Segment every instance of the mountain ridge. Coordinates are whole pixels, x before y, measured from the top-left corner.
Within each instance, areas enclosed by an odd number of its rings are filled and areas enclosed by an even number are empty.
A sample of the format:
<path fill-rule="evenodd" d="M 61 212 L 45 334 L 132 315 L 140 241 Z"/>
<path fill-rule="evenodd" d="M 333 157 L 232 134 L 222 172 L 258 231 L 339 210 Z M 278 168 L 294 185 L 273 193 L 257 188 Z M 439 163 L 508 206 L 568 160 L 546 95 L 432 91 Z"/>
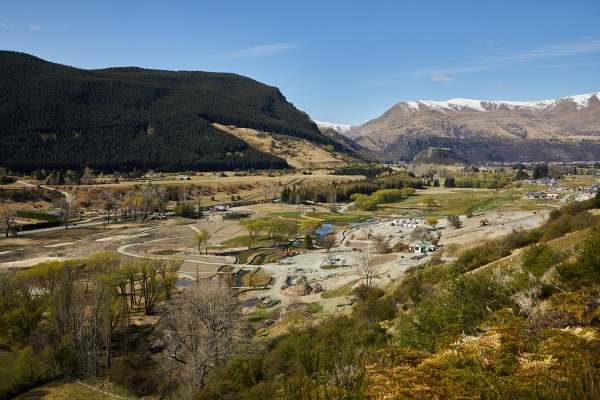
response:
<path fill-rule="evenodd" d="M 421 100 L 404 102 L 409 108 L 418 110 L 421 104 L 430 108 L 460 110 L 467 108 L 478 111 L 511 110 L 511 111 L 528 109 L 535 110 L 552 111 L 565 102 L 572 102 L 575 106 L 577 110 L 587 107 L 591 104 L 596 105 L 600 103 L 599 97 L 600 92 L 586 94 L 569 96 L 563 98 L 547 100 L 527 101 L 492 101 L 457 98 L 444 101 L 431 101 Z"/>
<path fill-rule="evenodd" d="M 336 131 L 337 132 L 342 134 L 350 130 L 353 126 L 351 125 L 335 123 L 319 121 L 314 120 L 316 124 L 320 129 L 325 128 L 330 128 Z"/>
<path fill-rule="evenodd" d="M 542 161 L 595 160 L 600 159 L 600 92 L 583 95 L 570 96 L 566 98 L 533 102 L 486 101 L 465 99 L 455 99 L 444 102 L 422 101 L 403 102 L 396 104 L 379 117 L 343 133 L 363 146 L 375 151 L 379 151 L 390 161 L 410 161 L 415 155 L 429 147 L 448 147 L 460 156 L 472 162 L 489 161 Z"/>

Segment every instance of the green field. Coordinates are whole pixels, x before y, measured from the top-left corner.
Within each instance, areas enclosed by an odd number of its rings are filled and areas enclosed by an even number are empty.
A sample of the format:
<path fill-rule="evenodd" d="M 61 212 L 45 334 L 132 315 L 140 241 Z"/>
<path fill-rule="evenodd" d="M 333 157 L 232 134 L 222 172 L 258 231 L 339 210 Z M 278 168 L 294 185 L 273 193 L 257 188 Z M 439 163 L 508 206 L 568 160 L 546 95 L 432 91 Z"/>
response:
<path fill-rule="evenodd" d="M 306 217 L 320 219 L 327 223 L 334 225 L 343 225 L 348 223 L 357 222 L 362 222 L 373 218 L 368 214 L 333 213 L 327 212 L 310 212 L 305 214 Z"/>
<path fill-rule="evenodd" d="M 248 321 L 252 324 L 256 324 L 260 323 L 265 320 L 270 318 L 270 316 L 274 311 L 274 309 L 270 309 L 260 308 L 257 305 L 257 311 L 248 318 Z"/>
<path fill-rule="evenodd" d="M 284 211 L 286 212 L 270 213 L 273 217 L 280 217 L 284 218 L 301 220 L 303 219 L 302 214 L 304 213 L 297 211 Z"/>
<path fill-rule="evenodd" d="M 239 247 L 247 247 L 248 245 L 249 235 L 242 235 L 240 236 L 236 236 L 228 239 L 220 243 L 221 248 L 222 247 L 234 248 Z M 252 245 L 252 247 L 261 247 L 270 246 L 272 243 L 272 241 L 268 239 L 266 235 L 262 235 L 256 239 Z M 220 247 L 215 247 L 213 248 L 217 249 Z"/>
<path fill-rule="evenodd" d="M 539 191 L 543 189 L 535 186 L 528 186 L 519 188 L 515 187 L 504 189 L 452 189 L 443 191 L 427 190 L 418 193 L 401 202 L 380 205 L 380 211 L 390 212 L 391 213 L 415 206 L 421 205 L 426 197 L 431 197 L 436 201 L 438 206 L 431 210 L 423 213 L 424 215 L 433 216 L 462 215 L 473 213 L 483 212 L 505 207 L 530 211 L 542 208 L 541 204 L 555 204 L 556 201 L 541 200 L 537 199 L 533 200 L 523 199 L 526 192 Z"/>

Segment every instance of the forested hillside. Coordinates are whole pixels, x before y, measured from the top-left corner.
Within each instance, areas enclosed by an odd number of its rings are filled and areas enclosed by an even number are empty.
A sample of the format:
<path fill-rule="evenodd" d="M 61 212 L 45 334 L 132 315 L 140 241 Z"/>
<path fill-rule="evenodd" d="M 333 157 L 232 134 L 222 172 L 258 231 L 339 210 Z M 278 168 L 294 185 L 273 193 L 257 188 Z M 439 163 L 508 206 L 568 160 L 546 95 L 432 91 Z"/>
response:
<path fill-rule="evenodd" d="M 86 166 L 107 172 L 130 170 L 136 167 L 141 170 L 154 169 L 164 171 L 287 168 L 286 160 L 256 150 L 240 139 L 214 128 L 214 122 L 304 138 L 314 143 L 338 146 L 330 139 L 322 135 L 314 123 L 285 99 L 278 89 L 238 75 L 223 73 L 158 71 L 135 68 L 114 68 L 99 70 L 84 70 L 52 63 L 21 53 L 0 51 L 0 135 L 1 139 L 0 156 L 3 166 L 15 172 L 28 172 L 37 168 L 56 169 L 80 169 Z"/>

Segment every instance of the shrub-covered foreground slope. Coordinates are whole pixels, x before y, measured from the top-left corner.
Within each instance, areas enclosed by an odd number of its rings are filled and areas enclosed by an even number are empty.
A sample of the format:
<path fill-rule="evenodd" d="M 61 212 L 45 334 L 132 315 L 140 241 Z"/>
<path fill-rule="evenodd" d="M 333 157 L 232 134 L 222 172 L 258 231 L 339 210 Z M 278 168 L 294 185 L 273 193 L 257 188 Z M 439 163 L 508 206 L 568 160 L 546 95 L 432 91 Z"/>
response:
<path fill-rule="evenodd" d="M 264 330 L 251 328 L 231 293 L 231 282 L 200 282 L 178 293 L 175 284 L 182 259 L 125 259 L 118 253 L 98 253 L 83 260 L 43 263 L 25 270 L 0 274 L 0 369 L 8 377 L 0 385 L 0 397 L 9 397 L 48 380 L 79 373 L 105 377 L 132 395 L 168 398 L 227 399 L 599 399 L 600 363 L 600 196 L 587 203 L 574 203 L 551 212 L 544 226 L 530 231 L 519 230 L 473 247 L 448 249 L 430 256 L 428 265 L 409 269 L 403 279 L 384 289 L 362 286 L 352 292 L 356 300 L 349 313 L 319 318 L 297 309 L 280 318 L 271 316 L 279 321 Z M 133 319 L 147 322 L 133 325 Z"/>
<path fill-rule="evenodd" d="M 17 172 L 28 172 L 37 168 L 81 169 L 85 166 L 105 171 L 140 169 L 159 169 L 164 171 L 287 168 L 285 160 L 256 150 L 240 139 L 213 127 L 212 123 L 250 128 L 302 138 L 320 145 L 337 145 L 321 133 L 307 115 L 288 103 L 278 89 L 235 74 L 198 72 L 148 70 L 137 68 L 114 68 L 99 70 L 84 70 L 52 63 L 21 53 L 0 51 L 0 140 L 0 158 L 4 167 Z"/>
<path fill-rule="evenodd" d="M 513 232 L 505 237 L 462 252 L 453 262 L 446 263 L 434 256 L 428 266 L 411 270 L 397 286 L 386 290 L 363 288 L 355 292 L 358 300 L 351 315 L 332 316 L 318 326 L 296 329 L 270 342 L 253 354 L 240 356 L 225 364 L 215 373 L 197 398 L 356 399 L 594 399 L 600 398 L 600 292 L 597 287 L 600 283 L 600 218 L 582 204 L 573 204 L 560 211 L 554 211 L 544 227 L 528 232 Z"/>

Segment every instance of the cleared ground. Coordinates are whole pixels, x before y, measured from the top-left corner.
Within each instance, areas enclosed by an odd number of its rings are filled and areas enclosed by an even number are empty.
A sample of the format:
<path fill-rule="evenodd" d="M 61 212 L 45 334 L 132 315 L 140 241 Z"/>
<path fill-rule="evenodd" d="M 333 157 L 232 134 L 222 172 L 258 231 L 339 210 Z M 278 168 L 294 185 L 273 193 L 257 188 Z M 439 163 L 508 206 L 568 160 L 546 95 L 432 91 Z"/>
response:
<path fill-rule="evenodd" d="M 264 298 L 279 302 L 280 306 L 292 306 L 302 303 L 311 305 L 313 312 L 326 313 L 343 311 L 351 302 L 349 295 L 352 287 L 363 282 L 364 275 L 361 271 L 360 260 L 367 253 L 374 253 L 373 264 L 377 265 L 374 284 L 384 285 L 399 279 L 407 268 L 426 261 L 412 259 L 414 252 L 394 253 L 383 256 L 374 255 L 375 237 L 380 236 L 391 246 L 400 242 L 409 243 L 412 229 L 390 225 L 393 215 L 386 217 L 381 216 L 356 226 L 343 226 L 335 228 L 336 244 L 328 253 L 325 249 L 300 250 L 300 254 L 283 261 L 280 251 L 271 252 L 269 257 L 274 261 L 259 266 L 243 264 L 247 257 L 236 257 L 235 251 L 246 249 L 244 237 L 248 231 L 236 221 L 225 221 L 220 213 L 211 213 L 200 220 L 173 219 L 143 224 L 133 223 L 81 228 L 72 228 L 2 240 L 0 252 L 0 268 L 25 268 L 47 260 L 62 260 L 84 258 L 94 253 L 104 251 L 119 251 L 128 259 L 143 257 L 165 258 L 176 257 L 184 261 L 180 275 L 184 281 L 215 276 L 224 265 L 236 265 L 247 270 L 261 269 L 261 276 L 272 275 L 272 281 L 268 289 L 243 292 L 239 297 L 243 302 L 249 299 Z M 552 207 L 531 203 L 536 212 L 512 207 L 483 213 L 472 218 L 460 217 L 464 227 L 457 229 L 449 228 L 445 219 L 440 217 L 434 236 L 440 235 L 440 246 L 452 244 L 467 245 L 509 233 L 513 230 L 528 229 L 540 225 Z M 259 204 L 235 209 L 250 214 L 251 218 L 266 218 L 281 217 L 299 220 L 310 218 L 347 217 L 329 214 L 328 207 L 273 204 Z M 445 195 L 486 198 L 495 191 L 461 191 L 438 189 L 437 196 L 442 200 Z M 208 255 L 196 247 L 192 236 L 202 227 L 211 233 Z M 481 227 L 480 221 L 485 218 L 489 224 Z M 247 312 L 256 312 L 255 307 L 249 307 Z M 223 243 L 237 243 L 234 248 Z M 415 216 L 422 226 L 423 218 Z M 370 219 L 363 214 L 360 220 Z M 424 191 L 428 195 L 434 191 Z"/>

